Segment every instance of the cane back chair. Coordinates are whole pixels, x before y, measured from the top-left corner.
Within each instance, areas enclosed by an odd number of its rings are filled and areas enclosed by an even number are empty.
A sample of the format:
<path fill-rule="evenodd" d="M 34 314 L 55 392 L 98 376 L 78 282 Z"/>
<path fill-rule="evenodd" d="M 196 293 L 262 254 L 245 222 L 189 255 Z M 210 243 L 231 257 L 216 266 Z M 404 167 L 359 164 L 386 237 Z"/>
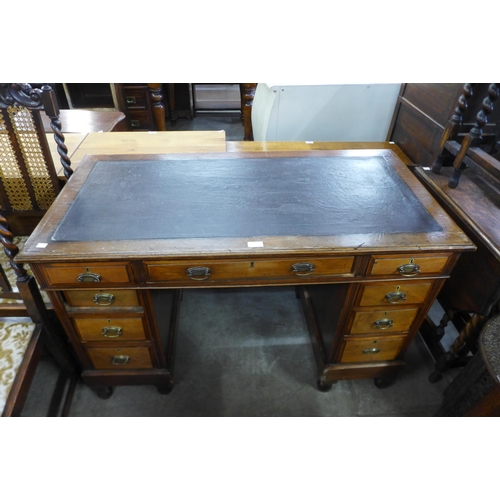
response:
<path fill-rule="evenodd" d="M 58 179 L 40 113 L 42 109 L 50 118 L 58 151 L 67 179 L 72 173 L 59 118 L 59 111 L 54 92 L 49 85 L 36 90 L 28 84 L 2 84 L 0 90 L 0 238 L 6 253 L 0 260 L 0 414 L 7 416 L 20 414 L 44 344 L 60 366 L 64 377 L 60 378 L 56 392 L 60 395 L 62 384 L 67 374 L 75 374 L 72 355 L 68 352 L 47 296 L 39 290 L 34 278 L 24 266 L 13 261 L 19 249 L 52 203 L 62 187 L 62 183 Z M 75 379 L 72 375 L 69 391 L 73 391 Z"/>
<path fill-rule="evenodd" d="M 72 174 L 70 161 L 62 132 L 55 92 L 47 84 L 38 89 L 33 88 L 28 84 L 11 84 L 1 83 L 0 88 L 0 194 L 1 214 L 8 219 L 12 231 L 17 236 L 30 234 L 52 203 L 62 187 L 61 183 L 58 179 L 40 113 L 44 111 L 50 119 L 55 141 L 66 178 Z"/>

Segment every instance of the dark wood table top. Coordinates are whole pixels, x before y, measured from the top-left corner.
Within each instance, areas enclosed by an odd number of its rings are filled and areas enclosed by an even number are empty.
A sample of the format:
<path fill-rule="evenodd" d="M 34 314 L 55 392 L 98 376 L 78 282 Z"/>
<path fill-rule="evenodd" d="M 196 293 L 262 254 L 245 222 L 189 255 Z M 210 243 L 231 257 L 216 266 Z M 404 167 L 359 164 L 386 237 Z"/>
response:
<path fill-rule="evenodd" d="M 102 132 L 108 132 L 113 130 L 121 121 L 125 119 L 125 115 L 122 111 L 104 110 L 60 110 L 60 119 L 63 133 L 79 133 Z M 43 111 L 41 114 L 45 132 L 51 132 L 50 119 Z"/>
<path fill-rule="evenodd" d="M 18 259 L 25 262 L 60 260 L 178 257 L 198 255 L 227 256 L 255 254 L 267 255 L 286 254 L 360 254 L 378 251 L 451 251 L 473 250 L 474 246 L 392 150 L 333 150 L 254 153 L 219 153 L 191 155 L 99 156 L 86 157 L 26 244 Z M 250 242 L 260 242 L 262 246 L 252 246 Z"/>
<path fill-rule="evenodd" d="M 482 242 L 496 258 L 500 261 L 500 194 L 493 184 L 489 183 L 484 176 L 479 175 L 479 171 L 471 168 L 465 170 L 461 177 L 459 185 L 455 188 L 447 187 L 452 167 L 443 167 L 440 173 L 433 173 L 429 168 L 419 167 L 415 169 L 415 174 L 434 195 L 460 222 L 464 227 L 482 241 Z"/>

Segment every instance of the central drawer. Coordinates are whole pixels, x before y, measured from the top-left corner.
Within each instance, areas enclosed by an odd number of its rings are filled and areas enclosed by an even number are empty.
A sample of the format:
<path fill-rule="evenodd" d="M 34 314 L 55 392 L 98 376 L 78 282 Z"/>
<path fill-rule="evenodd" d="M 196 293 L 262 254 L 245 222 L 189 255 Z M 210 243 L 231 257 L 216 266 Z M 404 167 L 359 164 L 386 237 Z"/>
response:
<path fill-rule="evenodd" d="M 237 260 L 211 261 L 153 262 L 145 263 L 148 282 L 175 282 L 192 285 L 202 282 L 210 283 L 237 280 L 246 280 L 289 279 L 313 279 L 318 277 L 339 276 L 353 276 L 354 257 L 333 257 L 331 258 L 324 258 L 304 259 L 292 258 L 272 260 Z"/>

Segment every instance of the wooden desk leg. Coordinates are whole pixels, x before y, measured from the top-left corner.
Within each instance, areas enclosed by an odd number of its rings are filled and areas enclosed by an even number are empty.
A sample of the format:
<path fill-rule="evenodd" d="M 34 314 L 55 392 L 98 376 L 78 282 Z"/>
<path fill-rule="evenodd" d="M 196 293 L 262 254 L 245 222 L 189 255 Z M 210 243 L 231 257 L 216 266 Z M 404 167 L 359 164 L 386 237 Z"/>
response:
<path fill-rule="evenodd" d="M 244 127 L 244 141 L 253 141 L 253 131 L 252 127 L 251 114 L 253 102 L 257 85 L 256 83 L 240 83 L 241 102 L 243 119 Z"/>
<path fill-rule="evenodd" d="M 155 119 L 156 127 L 158 131 L 166 131 L 165 108 L 163 102 L 162 83 L 147 83 L 150 92 L 152 103 L 153 110 L 153 114 Z"/>

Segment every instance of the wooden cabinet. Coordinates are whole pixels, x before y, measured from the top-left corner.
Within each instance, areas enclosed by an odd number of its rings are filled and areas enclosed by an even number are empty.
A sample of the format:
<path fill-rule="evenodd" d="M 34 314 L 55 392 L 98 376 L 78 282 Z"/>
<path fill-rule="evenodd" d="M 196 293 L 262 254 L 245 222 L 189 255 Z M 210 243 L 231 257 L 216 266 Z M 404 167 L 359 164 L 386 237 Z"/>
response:
<path fill-rule="evenodd" d="M 131 130 L 156 130 L 156 125 L 153 113 L 149 87 L 145 84 L 127 83 L 125 84 L 121 84 L 123 95 L 124 109 L 121 109 L 129 116 Z"/>

